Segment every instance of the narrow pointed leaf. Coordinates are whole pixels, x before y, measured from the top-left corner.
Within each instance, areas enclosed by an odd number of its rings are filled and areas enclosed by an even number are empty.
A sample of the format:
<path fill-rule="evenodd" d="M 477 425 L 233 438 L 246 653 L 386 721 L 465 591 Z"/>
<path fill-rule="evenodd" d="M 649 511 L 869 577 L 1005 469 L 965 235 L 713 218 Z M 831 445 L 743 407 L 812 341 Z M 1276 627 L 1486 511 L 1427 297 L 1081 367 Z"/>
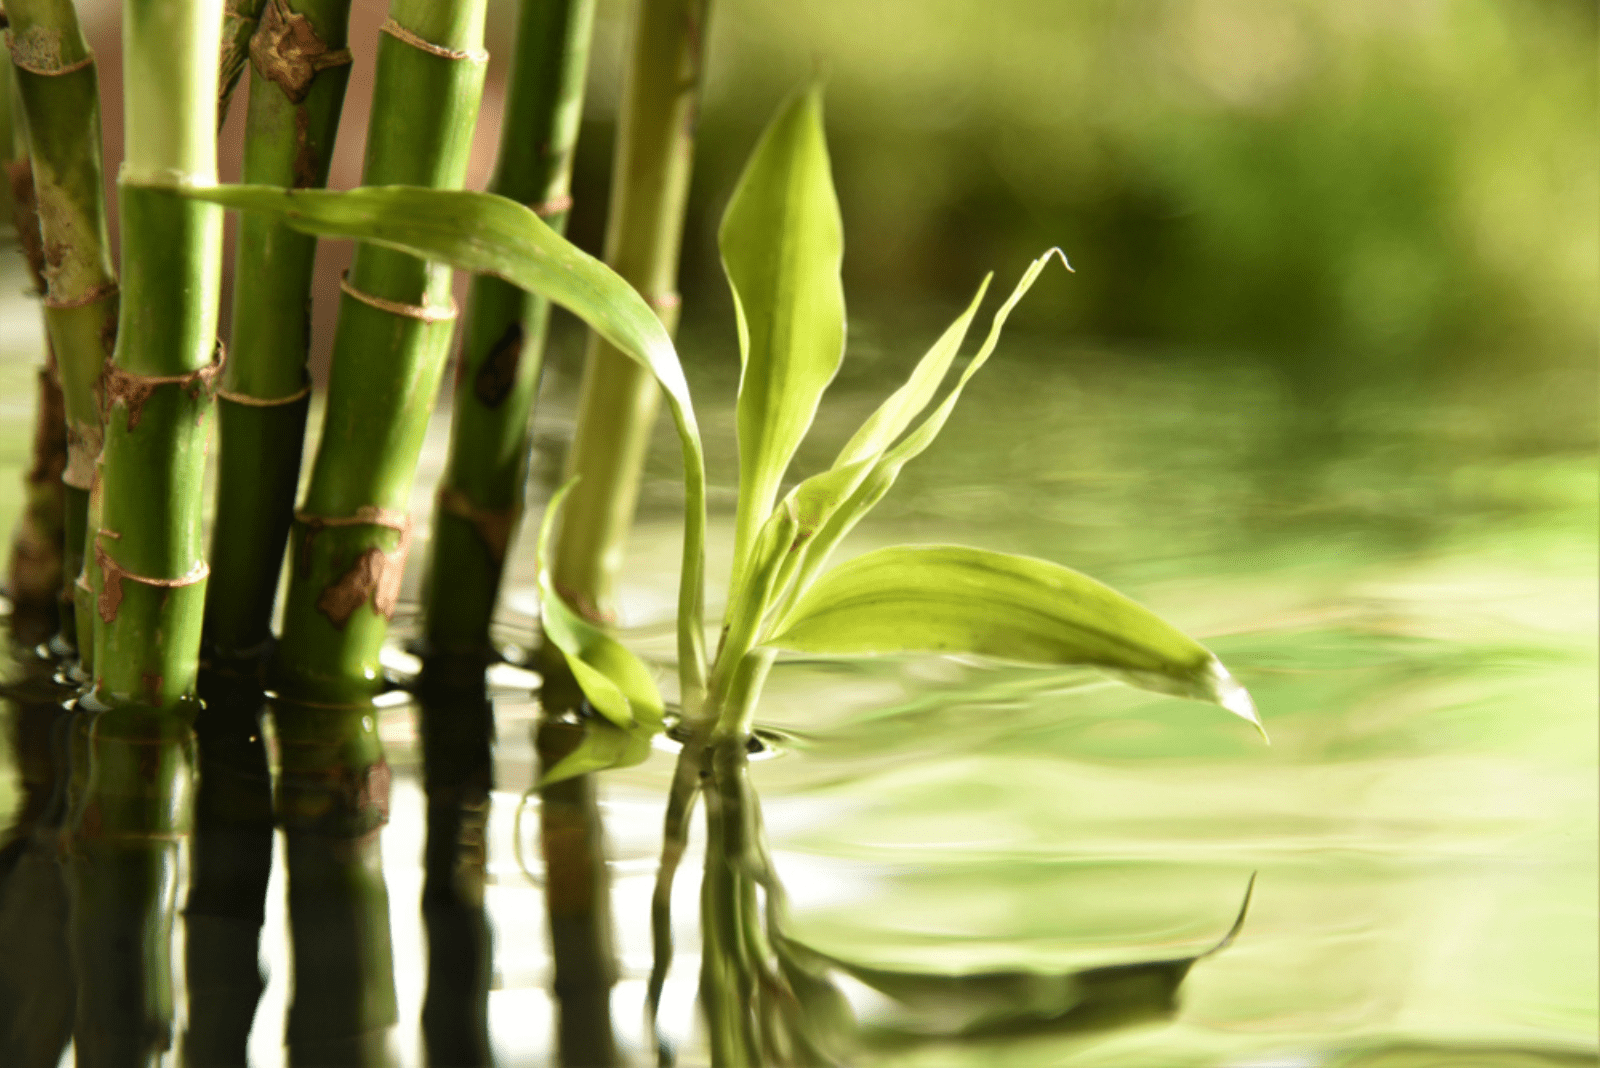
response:
<path fill-rule="evenodd" d="M 740 492 L 735 548 L 735 576 L 739 575 L 761 525 L 766 520 L 787 466 L 813 419 L 820 397 L 840 366 L 844 342 L 844 304 L 839 272 L 843 248 L 842 227 L 823 131 L 820 92 L 816 88 L 789 101 L 763 135 L 738 184 L 719 232 L 719 246 L 735 300 L 742 364 L 737 416 L 740 457 Z"/>
<path fill-rule="evenodd" d="M 685 531 L 679 605 L 679 657 L 686 695 L 703 688 L 705 669 L 703 604 L 705 492 L 703 453 L 687 384 L 671 341 L 656 315 L 624 279 L 553 231 L 529 208 L 493 194 L 400 186 L 365 187 L 347 191 L 285 190 L 261 185 L 181 189 L 183 195 L 233 208 L 274 213 L 292 228 L 323 237 L 350 238 L 447 263 L 458 269 L 494 275 L 565 307 L 650 373 L 663 388 L 678 431 L 685 467 Z"/>
<path fill-rule="evenodd" d="M 1208 650 L 1129 598 L 1075 571 L 1048 561 L 958 546 L 897 546 L 865 554 L 829 572 L 801 597 L 768 646 L 803 652 L 840 655 L 918 652 L 975 655 L 1035 664 L 1092 666 L 1112 671 L 1135 685 L 1217 703 L 1260 727 L 1248 695 Z"/>
<path fill-rule="evenodd" d="M 622 729 L 641 724 L 660 727 L 665 709 L 649 668 L 619 642 L 589 622 L 567 604 L 551 582 L 547 564 L 549 543 L 555 516 L 573 481 L 569 481 L 551 498 L 542 521 L 538 543 L 539 562 L 538 571 L 542 626 L 547 639 L 560 651 L 591 706 Z"/>
<path fill-rule="evenodd" d="M 921 393 L 937 386 L 915 381 L 924 371 L 920 363 L 911 382 L 889 399 L 891 404 L 903 391 L 907 395 L 902 409 L 878 422 L 876 414 L 857 436 L 863 445 L 882 441 L 884 447 L 847 462 L 859 449 L 853 439 L 833 468 L 807 479 L 793 491 L 801 524 L 795 540 L 803 556 L 797 567 L 793 589 L 797 595 L 821 569 L 837 544 L 888 492 L 904 465 L 926 449 L 946 424 L 967 383 L 992 355 L 1011 311 L 1032 286 L 1053 257 L 1059 257 L 1069 271 L 1070 265 L 1059 249 L 1052 249 L 1031 263 L 992 320 L 987 337 L 950 392 L 924 421 L 890 448 L 884 438 L 889 427 L 904 428 L 925 405 L 926 400 L 901 417 Z M 946 339 L 958 330 L 963 338 L 977 302 L 945 334 Z M 978 295 L 980 300 L 988 284 L 987 278 Z M 941 351 L 945 338 L 934 348 Z"/>
<path fill-rule="evenodd" d="M 932 400 L 965 339 L 971 324 L 993 278 L 992 272 L 984 278 L 967 309 L 945 331 L 919 362 L 906 382 L 873 413 L 841 451 L 834 464 L 838 468 L 860 460 L 881 455 Z"/>

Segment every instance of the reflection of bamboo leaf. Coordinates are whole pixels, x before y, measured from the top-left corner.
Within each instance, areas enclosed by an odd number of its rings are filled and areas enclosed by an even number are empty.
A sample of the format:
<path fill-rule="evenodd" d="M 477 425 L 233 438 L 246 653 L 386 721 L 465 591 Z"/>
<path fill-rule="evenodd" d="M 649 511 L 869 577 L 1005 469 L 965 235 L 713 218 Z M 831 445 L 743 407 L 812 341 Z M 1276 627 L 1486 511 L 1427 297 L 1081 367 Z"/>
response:
<path fill-rule="evenodd" d="M 1236 920 L 1217 945 L 1195 955 L 1164 960 L 1123 963 L 1058 974 L 1003 970 L 944 975 L 881 968 L 856 964 L 799 947 L 801 955 L 825 962 L 895 1001 L 902 1013 L 894 1019 L 872 1029 L 872 1040 L 894 1045 L 923 1040 L 976 1039 L 1096 1032 L 1170 1018 L 1177 1010 L 1179 988 L 1195 963 L 1231 945 L 1242 928 L 1251 901 L 1256 877 L 1252 875 Z"/>

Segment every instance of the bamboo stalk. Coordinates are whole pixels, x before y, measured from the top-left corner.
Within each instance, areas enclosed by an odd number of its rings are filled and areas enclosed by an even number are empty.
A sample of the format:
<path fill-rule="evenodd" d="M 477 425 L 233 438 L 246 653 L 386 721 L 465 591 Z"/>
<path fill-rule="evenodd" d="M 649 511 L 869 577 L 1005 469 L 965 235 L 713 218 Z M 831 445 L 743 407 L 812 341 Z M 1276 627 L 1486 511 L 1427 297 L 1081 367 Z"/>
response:
<path fill-rule="evenodd" d="M 489 633 L 507 549 L 523 510 L 527 470 L 529 419 L 538 387 L 549 304 L 491 275 L 473 278 L 454 400 L 451 448 L 439 494 L 424 590 L 426 651 L 422 720 L 428 796 L 428 831 L 423 909 L 430 949 L 423 1026 L 430 1064 L 490 1064 L 486 1014 L 493 945 L 482 898 L 486 858 L 483 834 L 492 782 L 492 705 L 484 694 L 483 667 L 497 656 Z M 492 191 L 533 206 L 553 228 L 564 231 L 594 8 L 594 0 L 523 0 Z M 597 1033 L 605 1036 L 604 1056 L 580 1062 L 599 1065 L 613 1060 L 608 1018 L 601 1028 L 561 1026 L 561 1035 Z M 556 952 L 558 996 L 564 954 Z"/>
<path fill-rule="evenodd" d="M 43 246 L 51 251 L 44 268 L 46 324 L 61 383 L 66 422 L 67 454 L 64 468 L 62 573 L 65 605 L 73 602 L 87 549 L 87 503 L 102 440 L 102 418 L 94 390 L 117 333 L 118 289 L 110 259 L 104 200 L 97 70 L 70 0 L 10 0 L 8 38 L 17 90 L 23 109 Z M 63 639 L 73 644 L 79 630 L 64 617 Z"/>
<path fill-rule="evenodd" d="M 370 708 L 332 709 L 277 701 L 273 711 L 281 757 L 275 808 L 278 824 L 284 830 L 288 875 L 288 909 L 293 961 L 293 997 L 286 1022 L 290 1065 L 353 1068 L 390 1064 L 390 1036 L 397 1017 L 387 891 L 382 872 L 380 833 L 388 818 L 390 777 Z"/>
<path fill-rule="evenodd" d="M 210 554 L 212 573 L 206 604 L 205 643 L 214 662 L 259 659 L 267 650 L 285 546 L 298 484 L 309 394 L 306 366 L 310 336 L 310 289 L 316 241 L 264 215 L 248 214 L 241 219 L 235 260 L 232 328 L 218 404 L 219 442 L 216 516 Z M 350 0 L 270 0 L 253 45 L 243 172 L 245 182 L 297 188 L 325 185 L 351 60 L 345 44 Z"/>
<path fill-rule="evenodd" d="M 409 496 L 423 437 L 442 373 L 454 313 L 448 268 L 378 247 L 358 245 L 342 298 L 322 434 L 306 496 L 292 528 L 289 590 L 277 660 L 277 686 L 288 696 L 335 704 L 366 700 L 381 686 L 378 656 L 397 602 L 410 537 Z M 487 60 L 481 49 L 485 0 L 394 0 L 380 42 L 363 182 L 374 185 L 405 184 L 457 189 L 462 183 Z"/>
<path fill-rule="evenodd" d="M 605 261 L 638 289 L 671 331 L 677 320 L 676 280 L 692 158 L 710 0 L 640 0 L 636 8 L 631 65 L 619 120 Z M 579 476 L 560 517 L 552 563 L 553 580 L 577 607 L 598 620 L 608 617 L 623 548 L 636 506 L 640 474 L 659 395 L 650 375 L 595 336 L 591 337 L 580 394 L 578 418 L 567 473 Z"/>
<path fill-rule="evenodd" d="M 489 631 L 506 554 L 523 511 L 529 447 L 529 420 L 538 388 L 549 303 L 494 276 L 478 275 L 473 279 L 455 391 L 450 453 L 438 497 L 424 594 L 428 659 L 437 674 L 446 658 L 461 660 L 469 676 L 496 657 Z M 497 162 L 489 190 L 531 206 L 558 232 L 564 231 L 570 200 L 570 172 L 580 118 L 595 0 L 522 0 Z"/>
<path fill-rule="evenodd" d="M 94 578 L 94 675 L 92 695 L 80 700 L 82 732 L 69 839 L 72 954 L 78 979 L 76 1047 L 79 1066 L 157 1064 L 172 1045 L 170 942 L 178 847 L 191 821 L 192 718 L 206 568 L 201 554 L 200 501 L 213 366 L 221 234 L 221 213 L 176 195 L 175 188 L 215 183 L 215 98 L 222 0 L 126 0 L 124 8 L 124 120 L 128 149 L 120 183 L 127 300 L 122 303 L 115 351 L 101 383 L 108 418 L 97 491 L 100 513 L 91 539 L 98 568 Z"/>
<path fill-rule="evenodd" d="M 635 12 L 630 68 L 618 126 L 605 261 L 644 296 L 671 332 L 677 319 L 676 279 L 690 173 L 709 0 L 639 0 Z M 596 335 L 591 335 L 580 394 L 578 419 L 567 474 L 579 476 L 561 512 L 551 564 L 554 581 L 565 597 L 592 619 L 609 617 L 616 576 L 637 501 L 640 474 L 660 394 L 650 375 Z M 547 893 L 559 1012 L 558 1046 L 563 1064 L 613 1064 L 618 1056 L 610 1025 L 609 998 L 616 979 L 607 881 L 597 792 L 588 775 L 541 790 L 543 846 L 549 885 L 569 888 L 564 894 Z M 581 702 L 559 656 L 544 651 L 543 715 L 535 737 L 542 770 L 547 770 L 576 743 L 562 719 Z"/>

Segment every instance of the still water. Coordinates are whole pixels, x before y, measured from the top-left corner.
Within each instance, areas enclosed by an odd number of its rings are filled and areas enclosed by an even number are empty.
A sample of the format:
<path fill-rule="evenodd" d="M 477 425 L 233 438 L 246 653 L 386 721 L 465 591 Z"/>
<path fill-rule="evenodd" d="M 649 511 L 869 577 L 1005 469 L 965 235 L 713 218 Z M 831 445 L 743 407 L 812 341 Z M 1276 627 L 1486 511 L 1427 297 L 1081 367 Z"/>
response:
<path fill-rule="evenodd" d="M 782 934 L 812 956 L 855 1017 L 846 1064 L 1420 1068 L 1576 1065 L 1597 1063 L 1596 498 L 1590 372 L 1460 373 L 1438 381 L 1317 388 L 1254 361 L 1071 350 L 1019 335 L 1003 344 L 938 444 L 911 469 L 847 551 L 903 540 L 960 542 L 1058 559 L 1132 594 L 1210 645 L 1253 692 L 1273 745 L 1219 709 L 1124 688 L 1095 675 L 926 659 L 779 662 L 758 717 L 772 744 L 750 767 L 776 879 L 788 901 Z M 553 1010 L 534 781 L 535 672 L 509 663 L 491 671 L 496 739 L 484 900 L 495 932 L 488 1028 L 500 1065 L 548 1064 Z M 620 975 L 611 1006 L 618 1038 L 636 1064 L 652 1060 L 641 1020 L 651 959 L 649 908 L 673 746 L 664 741 L 650 761 L 601 782 Z M 399 1020 L 389 1039 L 400 1064 L 419 1064 L 426 953 L 420 910 L 425 805 L 416 709 L 398 689 L 372 715 L 394 778 L 382 849 Z M 673 445 L 663 437 L 652 463 L 622 603 L 628 639 L 670 678 L 676 539 Z M 678 951 L 662 997 L 661 1022 L 683 1065 L 707 1061 L 696 1017 L 701 812 L 674 893 Z M 821 466 L 914 355 L 916 335 L 848 366 L 799 465 Z M 266 982 L 249 1045 L 256 1068 L 282 1064 L 289 970 L 280 837 L 262 944 Z M 731 532 L 732 380 L 726 372 L 693 374 L 714 465 L 712 575 L 725 573 Z M 13 515 L 29 420 L 30 339 L 9 315 L 0 403 L 0 503 Z M 1151 978 L 1153 962 L 1183 961 L 1172 998 L 1122 991 L 1111 1000 L 1149 1012 L 1074 1013 L 1107 974 Z M 529 535 L 525 532 L 500 633 L 513 658 L 535 642 Z M 570 409 L 571 382 L 557 376 L 548 389 L 546 451 Z M 445 424 L 438 420 L 415 511 L 425 517 Z M 16 805 L 17 758 L 0 754 L 0 811 Z M 390 666 L 398 680 L 415 671 L 401 615 Z M 1250 904 L 1232 944 L 1207 957 L 1238 917 L 1253 876 Z"/>

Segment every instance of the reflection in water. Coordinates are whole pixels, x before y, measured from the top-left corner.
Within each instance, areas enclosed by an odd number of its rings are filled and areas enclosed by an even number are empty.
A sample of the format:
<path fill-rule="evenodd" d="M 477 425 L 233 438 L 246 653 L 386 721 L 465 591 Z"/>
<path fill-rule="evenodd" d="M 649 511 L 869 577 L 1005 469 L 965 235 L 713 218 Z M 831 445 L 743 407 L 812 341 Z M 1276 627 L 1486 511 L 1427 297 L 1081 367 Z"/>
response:
<path fill-rule="evenodd" d="M 611 1017 L 611 995 L 617 980 L 617 964 L 612 940 L 611 889 L 595 775 L 581 775 L 540 789 L 540 836 L 552 965 L 552 989 L 556 1012 L 556 1063 L 573 1068 L 607 1068 L 624 1063 L 617 1045 Z M 583 728 L 562 710 L 578 708 L 582 696 L 564 670 L 547 670 L 534 742 L 540 776 L 575 749 L 583 737 Z"/>
<path fill-rule="evenodd" d="M 259 950 L 273 850 L 273 797 L 267 750 L 262 730 L 265 698 L 254 671 L 232 671 L 216 666 L 201 674 L 200 691 L 205 707 L 195 723 L 199 775 L 190 856 L 190 883 L 184 911 L 188 1019 L 183 1041 L 183 1060 L 189 1068 L 235 1066 L 247 1063 L 246 1046 L 264 987 Z"/>
<path fill-rule="evenodd" d="M 1231 945 L 1245 923 L 1254 877 L 1233 926 L 1206 952 L 1177 958 L 1131 962 L 1057 973 L 1022 969 L 942 973 L 908 971 L 856 963 L 815 951 L 788 934 L 786 897 L 771 860 L 758 800 L 749 779 L 749 744 L 743 739 L 726 739 L 704 747 L 686 746 L 679 772 L 680 785 L 696 777 L 705 796 L 707 836 L 700 916 L 702 936 L 699 994 L 712 1066 L 853 1064 L 864 1049 L 886 1050 L 922 1044 L 1101 1032 L 1169 1019 L 1177 1013 L 1179 989 L 1194 963 Z M 844 976 L 882 995 L 893 1007 L 861 1022 L 839 986 Z M 658 999 L 668 960 L 658 956 L 651 994 L 652 1009 Z M 668 827 L 669 860 L 679 856 L 681 821 Z M 675 1052 L 658 1034 L 660 1064 L 673 1064 Z M 686 813 L 690 794 L 682 793 L 676 816 Z M 658 943 L 658 951 L 671 952 L 670 941 Z"/>
<path fill-rule="evenodd" d="M 74 1037 L 77 1066 L 153 1064 L 172 1046 L 173 1005 L 171 939 L 180 842 L 188 834 L 192 800 L 193 736 L 188 716 L 133 707 L 105 708 L 79 697 L 71 725 L 71 780 L 66 829 L 62 839 L 69 901 L 69 949 L 77 984 Z"/>
<path fill-rule="evenodd" d="M 422 913 L 428 946 L 426 988 L 422 1009 L 423 1038 L 429 1065 L 474 1068 L 492 1063 L 488 1024 L 488 1002 L 492 971 L 492 933 L 485 907 L 487 872 L 487 827 L 492 781 L 493 706 L 483 691 L 481 669 L 474 687 L 423 686 L 420 712 L 427 811 Z"/>
<path fill-rule="evenodd" d="M 6 739 L 19 765 L 22 793 L 20 808 L 0 843 L 0 1064 L 22 1068 L 48 1068 L 57 1064 L 71 1036 L 75 1007 L 75 985 L 68 957 L 66 887 L 58 857 L 66 800 L 69 710 L 63 703 L 66 693 L 53 693 L 47 681 L 33 680 L 9 705 L 10 737 Z"/>
<path fill-rule="evenodd" d="M 380 833 L 389 816 L 390 773 L 375 728 L 374 709 L 311 707 L 279 700 L 273 708 L 281 763 L 276 803 L 278 825 L 284 830 L 294 994 L 288 1012 L 287 1045 L 291 1065 L 343 1068 L 391 1063 L 390 1038 L 398 1016 L 390 931 L 388 896 L 382 868 Z"/>

